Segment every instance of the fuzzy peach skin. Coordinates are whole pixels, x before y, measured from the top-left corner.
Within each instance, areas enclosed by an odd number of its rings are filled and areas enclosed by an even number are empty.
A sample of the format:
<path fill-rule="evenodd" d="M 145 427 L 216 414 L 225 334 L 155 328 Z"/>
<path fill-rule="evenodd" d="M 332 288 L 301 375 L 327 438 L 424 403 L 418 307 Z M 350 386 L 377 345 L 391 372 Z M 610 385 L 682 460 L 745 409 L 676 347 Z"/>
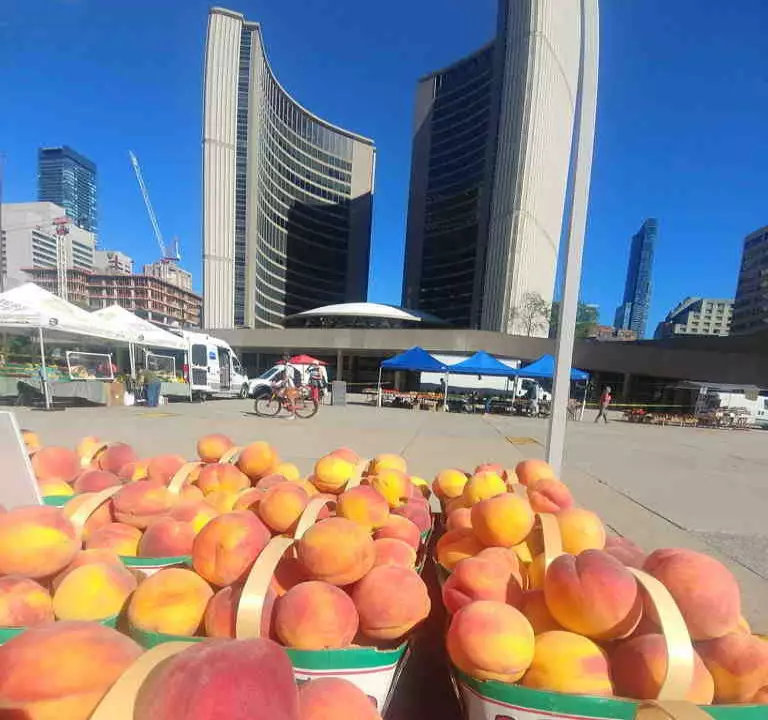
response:
<path fill-rule="evenodd" d="M 768 642 L 756 636 L 736 632 L 716 639 L 697 643 L 695 647 L 714 681 L 714 698 L 717 703 L 731 704 L 744 703 L 765 703 L 768 698 Z"/>
<path fill-rule="evenodd" d="M 139 529 L 123 523 L 109 523 L 91 534 L 85 544 L 86 550 L 108 550 L 120 556 L 129 557 L 137 557 L 139 543 L 142 537 L 142 533 Z"/>
<path fill-rule="evenodd" d="M 68 448 L 52 446 L 39 449 L 31 458 L 31 465 L 36 478 L 39 482 L 54 481 L 72 482 L 80 470 L 80 463 L 77 454 Z"/>
<path fill-rule="evenodd" d="M 80 544 L 73 525 L 61 511 L 55 508 L 42 506 L 29 506 L 15 509 L 0 515 L 0 575 L 17 575 L 34 579 L 46 578 L 60 571 L 70 563 L 80 548 Z"/>
<path fill-rule="evenodd" d="M 72 620 L 97 621 L 118 615 L 137 585 L 136 579 L 132 573 L 111 563 L 88 563 L 69 572 L 58 585 L 53 597 L 53 609 L 58 620 Z"/>
<path fill-rule="evenodd" d="M 303 536 L 298 543 L 298 558 L 313 578 L 338 586 L 344 586 L 359 580 L 371 570 L 375 561 L 375 551 L 372 539 L 365 529 L 345 518 L 335 517 L 315 523 Z"/>
<path fill-rule="evenodd" d="M 436 547 L 436 556 L 440 564 L 448 570 L 453 570 L 457 563 L 465 558 L 472 557 L 484 550 L 485 546 L 481 543 L 472 530 L 466 529 L 447 531 L 438 541 Z"/>
<path fill-rule="evenodd" d="M 279 463 L 279 458 L 275 450 L 267 443 L 262 441 L 258 441 L 250 444 L 243 449 L 238 457 L 237 467 L 250 478 L 253 483 L 271 472 L 273 467 Z"/>
<path fill-rule="evenodd" d="M 200 627 L 208 603 L 214 593 L 208 583 L 193 571 L 180 568 L 166 568 L 144 579 L 131 597 L 128 607 L 128 619 L 132 626 L 142 631 L 184 636 L 194 636 Z"/>
<path fill-rule="evenodd" d="M 410 520 L 402 516 L 391 514 L 384 525 L 374 532 L 374 539 L 393 538 L 402 540 L 418 551 L 421 543 L 421 536 L 418 527 Z"/>
<path fill-rule="evenodd" d="M 339 588 L 317 580 L 298 584 L 278 600 L 275 613 L 275 632 L 282 643 L 288 647 L 305 650 L 337 649 L 349 647 L 357 632 L 359 624 L 358 613 L 351 598 Z"/>
<path fill-rule="evenodd" d="M 403 473 L 407 473 L 407 463 L 404 457 L 394 454 L 380 454 L 373 458 L 370 467 L 371 474 L 376 474 L 383 470 L 396 470 Z"/>
<path fill-rule="evenodd" d="M 225 435 L 215 433 L 201 437 L 196 444 L 196 451 L 202 463 L 217 463 L 225 453 L 234 447 L 233 441 Z"/>
<path fill-rule="evenodd" d="M 298 482 L 302 480 L 301 472 L 295 464 L 286 462 L 280 462 L 274 467 L 273 471 L 275 474 L 282 475 L 287 481 L 294 482 Z"/>
<path fill-rule="evenodd" d="M 503 465 L 496 463 L 489 463 L 483 463 L 479 465 L 475 468 L 474 473 L 475 474 L 482 472 L 492 472 L 498 475 L 506 481 L 507 479 L 507 472 Z"/>
<path fill-rule="evenodd" d="M 38 483 L 39 490 L 42 497 L 72 497 L 75 493 L 74 488 L 69 484 L 60 480 L 53 480 L 49 481 L 43 481 Z"/>
<path fill-rule="evenodd" d="M 176 520 L 170 517 L 163 517 L 153 522 L 145 531 L 138 545 L 138 556 L 144 558 L 174 557 L 191 555 L 193 543 L 196 535 L 190 522 Z"/>
<path fill-rule="evenodd" d="M 159 482 L 167 485 L 178 471 L 187 462 L 183 456 L 170 454 L 157 455 L 150 459 L 147 467 L 148 471 L 148 478 L 150 481 Z"/>
<path fill-rule="evenodd" d="M 255 487 L 265 492 L 272 487 L 279 484 L 283 484 L 289 481 L 282 475 L 271 473 L 264 476 L 256 482 Z"/>
<path fill-rule="evenodd" d="M 475 557 L 502 563 L 517 579 L 523 585 L 523 568 L 514 548 L 501 548 L 493 547 L 481 550 Z"/>
<path fill-rule="evenodd" d="M 218 511 L 211 505 L 203 500 L 189 500 L 187 501 L 182 501 L 172 507 L 167 516 L 174 520 L 186 522 L 191 525 L 196 536 L 210 521 L 219 515 Z"/>
<path fill-rule="evenodd" d="M 238 493 L 252 486 L 249 479 L 243 472 L 233 465 L 217 463 L 213 463 L 207 465 L 201 469 L 197 481 L 197 485 L 206 496 L 215 491 L 222 491 Z"/>
<path fill-rule="evenodd" d="M 277 596 L 280 597 L 297 585 L 311 580 L 309 573 L 299 560 L 289 554 L 285 554 L 280 560 L 274 572 L 270 586 Z"/>
<path fill-rule="evenodd" d="M 355 685 L 345 679 L 334 677 L 325 677 L 303 684 L 299 690 L 299 720 L 382 720 L 371 699 Z"/>
<path fill-rule="evenodd" d="M 229 513 L 237 509 L 238 502 L 242 495 L 231 491 L 217 490 L 210 493 L 203 498 L 209 504 L 220 514 L 224 514 Z"/>
<path fill-rule="evenodd" d="M 451 500 L 462 496 L 464 488 L 468 481 L 468 476 L 463 471 L 456 469 L 446 469 L 441 471 L 436 475 L 432 485 L 432 489 L 439 498 L 443 500 Z"/>
<path fill-rule="evenodd" d="M 237 626 L 237 616 L 242 589 L 241 585 L 224 587 L 218 591 L 208 603 L 204 617 L 205 636 L 216 638 L 235 638 Z M 262 611 L 261 632 L 261 637 L 270 637 L 275 599 L 275 592 L 268 591 Z"/>
<path fill-rule="evenodd" d="M 446 524 L 446 530 L 472 529 L 471 514 L 471 508 L 458 508 L 450 513 L 447 517 Z"/>
<path fill-rule="evenodd" d="M 345 447 L 340 447 L 330 452 L 329 454 L 341 458 L 354 465 L 356 465 L 362 461 L 362 458 L 352 449 Z"/>
<path fill-rule="evenodd" d="M 642 599 L 636 579 L 620 562 L 601 550 L 587 550 L 578 556 L 562 555 L 556 558 L 548 568 L 544 582 L 546 604 L 554 618 L 566 629 L 596 640 L 613 640 L 628 637 L 637 626 L 642 615 Z"/>
<path fill-rule="evenodd" d="M 163 483 L 158 481 L 148 480 L 129 484 L 123 487 L 112 499 L 113 514 L 116 520 L 140 529 L 146 528 L 151 522 L 164 515 L 179 501 L 178 496 L 173 495 Z"/>
<path fill-rule="evenodd" d="M 468 508 L 471 506 L 468 506 L 463 495 L 444 502 L 444 514 L 447 516 L 451 514 L 455 510 L 463 508 Z"/>
<path fill-rule="evenodd" d="M 121 480 L 112 472 L 101 470 L 90 469 L 82 472 L 76 477 L 73 484 L 73 488 L 77 493 L 90 492 L 99 492 L 109 487 L 123 484 Z"/>
<path fill-rule="evenodd" d="M 334 455 L 326 455 L 318 460 L 315 464 L 312 476 L 309 479 L 321 493 L 339 494 L 343 491 L 347 483 L 352 477 L 356 470 L 355 465 L 342 457 Z"/>
<path fill-rule="evenodd" d="M 627 567 L 642 569 L 647 557 L 646 553 L 637 545 L 632 541 L 624 537 L 608 536 L 606 539 L 604 550 L 613 556 Z"/>
<path fill-rule="evenodd" d="M 19 627 L 32 627 L 54 621 L 52 599 L 48 591 L 40 584 L 30 579 L 13 576 L 0 577 L 0 628 Z"/>
<path fill-rule="evenodd" d="M 522 604 L 523 592 L 519 579 L 512 573 L 512 565 L 493 557 L 482 557 L 478 556 L 464 559 L 455 566 L 452 573 L 443 586 L 442 593 L 444 605 L 448 612 L 453 614 L 466 605 L 479 600 L 490 600 L 505 603 L 517 607 Z"/>
<path fill-rule="evenodd" d="M 507 492 L 507 486 L 503 479 L 495 473 L 484 471 L 471 476 L 464 488 L 463 495 L 466 507 L 471 507 L 484 500 L 503 494 Z"/>
<path fill-rule="evenodd" d="M 101 470 L 110 472 L 116 475 L 120 473 L 125 466 L 137 461 L 138 457 L 132 447 L 124 443 L 113 443 L 97 455 L 94 461 L 94 466 Z"/>
<path fill-rule="evenodd" d="M 585 550 L 592 549 L 603 550 L 606 542 L 606 532 L 603 523 L 595 513 L 579 507 L 572 507 L 558 512 L 556 516 L 561 535 L 563 551 L 570 554 L 576 555 Z"/>
<path fill-rule="evenodd" d="M 285 533 L 294 530 L 309 501 L 309 496 L 303 488 L 291 482 L 284 482 L 267 490 L 258 507 L 258 513 L 263 522 L 275 533 Z"/>
<path fill-rule="evenodd" d="M 231 510 L 237 511 L 240 510 L 247 510 L 258 514 L 258 505 L 265 495 L 266 491 L 259 488 L 252 487 L 238 494 Z"/>
<path fill-rule="evenodd" d="M 538 513 L 554 513 L 571 508 L 574 504 L 574 499 L 568 487 L 560 481 L 554 478 L 543 478 L 537 482 L 532 486 L 528 486 L 528 496 L 532 509 Z"/>
<path fill-rule="evenodd" d="M 607 658 L 599 646 L 587 638 L 571 632 L 555 630 L 536 635 L 533 661 L 521 681 L 521 685 L 533 689 L 581 695 L 612 696 L 613 692 Z"/>
<path fill-rule="evenodd" d="M 408 544 L 402 540 L 391 538 L 382 538 L 374 541 L 375 557 L 375 566 L 386 565 L 394 565 L 411 569 L 415 568 L 417 558 L 416 551 Z"/>
<path fill-rule="evenodd" d="M 664 637 L 660 634 L 646 634 L 617 643 L 610 651 L 611 674 L 616 694 L 623 697 L 645 700 L 657 699 L 665 677 L 667 668 L 667 651 Z M 694 672 L 691 685 L 684 699 L 695 704 L 706 705 L 712 702 L 714 695 L 714 681 L 698 654 L 694 652 Z"/>
<path fill-rule="evenodd" d="M 244 580 L 251 567 L 271 538 L 270 532 L 260 519 L 248 511 L 239 511 L 221 515 L 208 523 L 195 538 L 192 549 L 193 566 L 196 572 L 212 584 L 223 587 Z"/>
<path fill-rule="evenodd" d="M 531 487 L 542 479 L 557 479 L 554 469 L 546 461 L 532 458 L 524 460 L 518 463 L 515 468 L 515 473 L 520 483 L 526 486 Z"/>
<path fill-rule="evenodd" d="M 392 512 L 410 520 L 418 527 L 420 533 L 429 531 L 432 527 L 432 516 L 429 501 L 419 494 L 418 496 L 411 497 L 403 504 L 393 509 Z"/>
<path fill-rule="evenodd" d="M 431 605 L 427 586 L 418 574 L 412 569 L 391 565 L 375 567 L 352 588 L 351 595 L 360 619 L 360 630 L 365 635 L 376 640 L 398 641 L 429 616 Z"/>
<path fill-rule="evenodd" d="M 481 680 L 497 680 L 503 682 L 515 682 L 521 678 L 532 662 L 534 654 L 534 634 L 529 622 L 519 610 L 503 603 L 491 601 L 476 601 L 462 608 L 452 617 L 447 636 L 447 652 L 453 664 L 468 675 Z"/>
<path fill-rule="evenodd" d="M 356 523 L 370 532 L 385 525 L 390 515 L 389 504 L 382 494 L 370 486 L 361 485 L 345 491 L 339 496 L 336 511 L 338 516 L 343 517 Z"/>
<path fill-rule="evenodd" d="M 125 464 L 117 474 L 120 479 L 125 482 L 132 482 L 146 479 L 148 474 L 148 469 L 149 459 L 144 459 Z"/>
<path fill-rule="evenodd" d="M 0 717 L 24 720 L 87 720 L 108 689 L 142 653 L 143 649 L 131 639 L 115 630 L 95 623 L 77 622 L 58 622 L 30 629 L 0 647 Z"/>
<path fill-rule="evenodd" d="M 661 549 L 649 554 L 643 569 L 664 584 L 674 599 L 686 622 L 692 639 L 697 640 L 713 639 L 736 631 L 741 613 L 741 599 L 739 586 L 732 574 L 722 563 L 704 554 L 685 549 Z M 648 606 L 648 614 L 655 621 L 659 621 L 655 609 Z"/>
<path fill-rule="evenodd" d="M 371 486 L 385 497 L 391 509 L 395 509 L 406 503 L 413 493 L 413 487 L 407 475 L 399 470 L 392 468 L 382 468 L 368 479 Z"/>
<path fill-rule="evenodd" d="M 536 635 L 553 630 L 563 630 L 562 626 L 553 618 L 546 605 L 543 589 L 533 589 L 525 592 L 521 602 L 520 609 L 529 621 Z"/>
<path fill-rule="evenodd" d="M 95 563 L 103 563 L 110 564 L 120 569 L 124 569 L 124 565 L 117 553 L 108 549 L 85 549 L 78 552 L 70 564 L 56 575 L 51 581 L 51 588 L 54 592 L 68 573 L 84 565 Z"/>
<path fill-rule="evenodd" d="M 197 643 L 160 665 L 144 682 L 138 694 L 132 720 L 299 720 L 298 699 L 291 663 L 285 651 L 275 643 L 268 639 L 232 640 L 213 639 Z"/>
<path fill-rule="evenodd" d="M 532 530 L 534 523 L 534 514 L 528 501 L 512 493 L 504 493 L 474 504 L 471 510 L 471 523 L 475 534 L 482 543 L 489 547 L 512 547 L 522 542 Z"/>

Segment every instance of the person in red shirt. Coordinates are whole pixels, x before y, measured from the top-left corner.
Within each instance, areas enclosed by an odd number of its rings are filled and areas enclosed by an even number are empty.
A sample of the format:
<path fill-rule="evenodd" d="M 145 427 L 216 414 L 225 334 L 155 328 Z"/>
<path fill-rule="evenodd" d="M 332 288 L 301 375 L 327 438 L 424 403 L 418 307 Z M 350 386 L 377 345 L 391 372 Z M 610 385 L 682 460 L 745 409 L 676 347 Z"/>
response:
<path fill-rule="evenodd" d="M 612 400 L 611 390 L 612 390 L 610 386 L 606 386 L 599 400 L 599 411 L 594 422 L 597 423 L 602 416 L 606 424 L 608 423 L 607 410 Z"/>

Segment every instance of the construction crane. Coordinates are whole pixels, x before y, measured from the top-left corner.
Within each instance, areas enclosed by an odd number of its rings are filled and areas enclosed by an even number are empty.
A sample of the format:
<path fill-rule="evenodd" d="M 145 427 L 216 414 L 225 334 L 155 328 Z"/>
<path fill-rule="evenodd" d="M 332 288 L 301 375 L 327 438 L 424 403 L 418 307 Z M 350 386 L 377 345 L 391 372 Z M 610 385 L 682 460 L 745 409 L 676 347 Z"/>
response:
<path fill-rule="evenodd" d="M 161 262 L 167 263 L 179 261 L 181 259 L 178 239 L 174 237 L 171 243 L 170 248 L 166 246 L 144 181 L 139 163 L 135 154 L 129 150 L 128 152 L 131 164 L 135 173 L 152 226 L 156 240 L 160 248 L 161 254 Z"/>

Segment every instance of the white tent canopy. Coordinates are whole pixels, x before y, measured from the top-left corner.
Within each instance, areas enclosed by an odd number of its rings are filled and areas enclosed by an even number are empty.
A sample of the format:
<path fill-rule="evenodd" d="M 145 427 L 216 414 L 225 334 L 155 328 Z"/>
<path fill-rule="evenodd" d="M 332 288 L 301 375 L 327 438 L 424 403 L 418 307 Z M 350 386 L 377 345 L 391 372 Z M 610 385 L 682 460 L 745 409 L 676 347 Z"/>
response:
<path fill-rule="evenodd" d="M 125 333 L 131 342 L 136 344 L 160 348 L 183 350 L 187 350 L 187 344 L 184 339 L 154 325 L 150 322 L 116 304 L 93 312 L 90 315 Z"/>

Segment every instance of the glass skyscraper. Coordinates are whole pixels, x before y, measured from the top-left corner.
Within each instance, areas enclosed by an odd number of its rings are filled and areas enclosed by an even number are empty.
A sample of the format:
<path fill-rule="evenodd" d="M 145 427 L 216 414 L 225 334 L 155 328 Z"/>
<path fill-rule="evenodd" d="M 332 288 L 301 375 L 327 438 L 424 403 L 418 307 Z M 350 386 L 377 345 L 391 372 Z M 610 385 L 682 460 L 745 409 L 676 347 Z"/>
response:
<path fill-rule="evenodd" d="M 91 161 L 67 146 L 62 147 L 40 148 L 38 152 L 38 200 L 50 202 L 63 207 L 76 226 L 93 233 L 97 233 L 97 211 L 96 166 Z"/>
<path fill-rule="evenodd" d="M 645 221 L 638 232 L 632 237 L 623 301 L 617 309 L 614 324 L 616 328 L 633 330 L 641 340 L 645 336 L 652 291 L 652 275 L 654 251 L 658 233 L 658 220 L 651 218 Z"/>

